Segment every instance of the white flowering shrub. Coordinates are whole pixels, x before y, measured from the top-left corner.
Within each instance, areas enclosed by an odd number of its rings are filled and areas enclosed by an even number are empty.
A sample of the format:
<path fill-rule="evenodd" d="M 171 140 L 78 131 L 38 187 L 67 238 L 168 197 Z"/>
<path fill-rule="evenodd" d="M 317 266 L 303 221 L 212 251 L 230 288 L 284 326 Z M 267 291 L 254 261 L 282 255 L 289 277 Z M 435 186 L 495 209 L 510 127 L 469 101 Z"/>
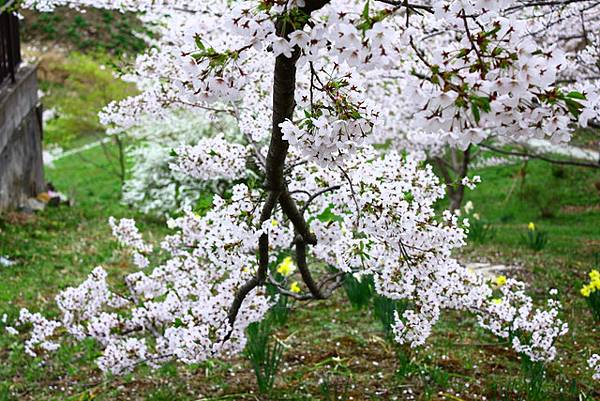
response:
<path fill-rule="evenodd" d="M 244 175 L 245 163 L 237 164 L 241 155 L 232 153 L 232 149 L 243 151 L 242 145 L 234 145 L 224 139 L 237 140 L 232 124 L 225 120 L 211 122 L 202 114 L 179 111 L 170 114 L 158 121 L 153 121 L 149 118 L 141 124 L 127 131 L 127 136 L 133 139 L 133 145 L 126 149 L 126 154 L 131 166 L 122 190 L 122 198 L 124 203 L 135 207 L 144 213 L 166 216 L 172 213 L 195 207 L 204 194 L 217 191 L 216 184 L 221 180 L 232 180 Z M 219 152 L 230 156 L 229 163 L 235 165 L 223 175 L 207 166 L 202 179 L 177 167 L 170 168 L 177 154 L 185 154 L 189 161 L 188 165 L 195 165 L 194 152 L 200 150 L 211 152 Z"/>
<path fill-rule="evenodd" d="M 136 61 L 135 72 L 143 94 L 109 106 L 100 116 L 115 131 L 131 128 L 150 118 L 162 118 L 173 109 L 183 107 L 219 118 L 232 117 L 245 141 L 233 142 L 220 135 L 180 147 L 170 169 L 202 183 L 219 177 L 236 181 L 229 191 L 215 195 L 211 209 L 198 213 L 191 209 L 167 223 L 173 232 L 161 242 L 162 262 L 153 264 L 149 249 L 130 220 L 110 222 L 120 243 L 131 251 L 140 270 L 125 277 L 127 293 L 113 291 L 101 266 L 80 286 L 63 291 L 56 300 L 63 314 L 54 322 L 24 311 L 19 322 L 34 325 L 26 346 L 29 353 L 54 349 L 65 331 L 76 338 L 93 337 L 104 346 L 98 365 L 104 370 L 124 374 L 143 362 L 153 366 L 171 360 L 193 363 L 242 351 L 247 326 L 262 319 L 281 294 L 300 300 L 326 299 L 352 274 L 372 276 L 376 293 L 407 306 L 395 314 L 391 328 L 396 341 L 414 347 L 423 345 L 446 309 L 476 316 L 480 325 L 499 337 L 509 339 L 515 351 L 534 361 L 552 361 L 556 355 L 556 341 L 567 332 L 554 291 L 544 307 L 535 307 L 523 284 L 510 278 L 501 288 L 461 266 L 451 254 L 466 242 L 458 216 L 448 211 L 436 215 L 434 205 L 444 195 L 444 188 L 421 157 L 394 147 L 393 138 L 400 128 L 464 149 L 494 133 L 508 137 L 547 137 L 556 143 L 569 140 L 569 128 L 598 117 L 597 87 L 589 80 L 566 85 L 560 78 L 578 72 L 563 49 L 538 37 L 537 31 L 546 29 L 558 6 L 523 3 L 509 0 L 453 0 L 416 4 L 402 1 L 324 0 L 147 2 L 131 0 L 98 4 L 111 8 L 142 9 L 165 22 L 161 43 Z M 275 271 L 282 257 L 292 255 L 302 281 L 292 286 Z M 55 4 L 81 5 L 87 1 L 25 1 L 26 5 L 49 9 Z M 248 163 L 259 180 L 259 186 L 243 174 Z M 584 17 L 597 26 L 597 9 Z M 266 284 L 276 287 L 278 295 L 267 296 Z M 474 186 L 479 177 L 465 178 L 464 185 Z M 575 16 L 583 0 L 565 14 Z M 325 271 L 314 268 L 324 263 L 331 268 Z"/>

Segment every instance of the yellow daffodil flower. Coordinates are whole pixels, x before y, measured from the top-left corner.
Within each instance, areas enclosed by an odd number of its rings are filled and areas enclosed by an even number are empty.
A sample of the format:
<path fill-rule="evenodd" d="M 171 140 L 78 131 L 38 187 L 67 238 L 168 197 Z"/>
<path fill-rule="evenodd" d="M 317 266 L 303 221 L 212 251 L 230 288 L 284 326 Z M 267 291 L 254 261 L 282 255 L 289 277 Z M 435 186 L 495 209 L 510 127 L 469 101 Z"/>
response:
<path fill-rule="evenodd" d="M 534 223 L 532 222 L 531 221 L 528 225 L 528 230 L 533 231 L 535 231 L 536 228 Z"/>
<path fill-rule="evenodd" d="M 589 297 L 592 292 L 592 290 L 590 286 L 586 285 L 587 286 L 582 287 L 580 291 L 583 297 Z"/>
<path fill-rule="evenodd" d="M 295 266 L 291 257 L 288 256 L 280 263 L 276 271 L 286 277 L 292 274 L 295 269 Z"/>
<path fill-rule="evenodd" d="M 587 285 L 585 285 L 581 288 L 580 292 L 584 297 L 588 297 L 593 293 L 597 291 L 600 291 L 600 272 L 597 270 L 593 270 L 589 273 L 590 281 Z"/>
<path fill-rule="evenodd" d="M 296 293 L 300 293 L 301 291 L 301 289 L 298 283 L 298 282 L 295 281 L 291 283 L 290 287 L 290 291 Z"/>
<path fill-rule="evenodd" d="M 507 282 L 507 278 L 503 275 L 502 275 L 495 277 L 495 284 L 499 287 L 503 286 Z"/>

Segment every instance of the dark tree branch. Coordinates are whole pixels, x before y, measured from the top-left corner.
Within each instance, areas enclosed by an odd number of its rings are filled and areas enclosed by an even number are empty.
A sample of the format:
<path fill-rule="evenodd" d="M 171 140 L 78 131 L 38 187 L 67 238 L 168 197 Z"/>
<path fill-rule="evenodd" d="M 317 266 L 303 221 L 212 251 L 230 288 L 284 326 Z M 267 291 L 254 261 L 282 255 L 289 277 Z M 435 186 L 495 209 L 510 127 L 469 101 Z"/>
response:
<path fill-rule="evenodd" d="M 246 296 L 259 285 L 263 285 L 266 279 L 267 275 L 269 260 L 269 243 L 268 234 L 264 233 L 259 237 L 259 266 L 256 275 L 239 288 L 234 298 L 228 314 L 228 321 L 231 326 L 230 330 L 224 338 L 224 342 L 229 339 L 233 331 L 233 327 L 241 306 Z M 270 192 L 261 212 L 260 222 L 262 223 L 270 219 L 273 210 L 277 202 L 279 195 L 277 191 Z"/>
<path fill-rule="evenodd" d="M 309 14 L 322 8 L 330 2 L 330 0 L 306 0 L 305 2 L 305 6 L 302 10 L 308 14 Z"/>
<path fill-rule="evenodd" d="M 297 238 L 295 250 L 296 262 L 299 270 L 301 274 L 303 280 L 307 286 L 309 290 L 315 299 L 324 299 L 326 298 L 319 287 L 314 280 L 309 270 L 306 258 L 306 244 L 301 238 Z"/>
<path fill-rule="evenodd" d="M 435 156 L 433 160 L 437 166 L 442 176 L 447 187 L 448 196 L 452 196 L 453 189 L 450 184 L 453 182 L 449 170 L 452 166 L 447 161 L 440 156 Z"/>
<path fill-rule="evenodd" d="M 452 211 L 459 209 L 461 206 L 464 196 L 465 185 L 461 182 L 463 178 L 467 177 L 469 164 L 471 159 L 471 145 L 469 145 L 466 150 L 462 151 L 462 159 L 459 165 L 457 175 L 457 187 L 454 193 L 451 197 L 451 201 L 449 209 Z"/>
<path fill-rule="evenodd" d="M 589 3 L 591 0 L 560 0 L 556 1 L 523 1 L 521 4 L 507 8 L 506 11 L 511 11 L 531 7 L 557 6 L 563 6 L 574 3 Z"/>
<path fill-rule="evenodd" d="M 279 202 L 283 211 L 293 224 L 296 231 L 302 238 L 303 242 L 307 244 L 316 245 L 317 240 L 314 234 L 310 232 L 308 225 L 305 220 L 302 213 L 299 211 L 295 202 L 287 190 L 280 195 Z"/>
<path fill-rule="evenodd" d="M 320 196 L 328 192 L 331 192 L 341 188 L 341 185 L 336 185 L 324 189 L 315 193 L 311 195 L 309 195 L 309 197 L 306 201 L 301 211 L 301 214 L 304 214 L 308 209 L 311 203 Z"/>
<path fill-rule="evenodd" d="M 415 11 L 418 10 L 424 11 L 433 14 L 433 7 L 428 5 L 416 4 L 408 3 L 407 0 L 376 0 L 376 1 L 387 4 L 392 5 L 399 8 L 403 7 L 409 10 Z"/>
<path fill-rule="evenodd" d="M 296 63 L 300 55 L 299 47 L 295 47 L 290 59 L 281 54 L 276 58 L 274 71 L 273 86 L 273 102 L 272 129 L 269 147 L 265 161 L 265 189 L 269 192 L 261 213 L 260 220 L 261 224 L 270 219 L 274 208 L 279 200 L 284 212 L 294 224 L 295 228 L 302 236 L 302 243 L 316 243 L 316 238 L 310 234 L 308 227 L 303 217 L 299 212 L 294 200 L 287 191 L 284 174 L 285 162 L 290 144 L 284 139 L 280 125 L 287 120 L 292 120 L 295 104 L 296 70 Z M 231 336 L 236 319 L 240 308 L 248 294 L 257 287 L 264 284 L 268 276 L 269 254 L 269 235 L 265 233 L 260 236 L 258 245 L 259 265 L 256 275 L 238 289 L 228 313 L 228 321 L 231 327 L 223 341 L 227 341 Z M 327 4 L 330 0 L 307 0 L 303 11 L 308 14 L 321 8 Z M 282 37 L 287 37 L 293 30 L 298 29 L 282 19 L 277 22 L 277 34 Z"/>
<path fill-rule="evenodd" d="M 346 172 L 342 167 L 339 167 L 340 171 L 341 171 L 343 176 L 347 181 L 348 182 L 351 193 L 352 198 L 355 204 L 357 215 L 356 223 L 356 227 L 358 227 L 361 219 L 361 210 L 357 200 L 357 198 L 352 181 L 349 176 Z"/>
<path fill-rule="evenodd" d="M 564 160 L 554 159 L 541 155 L 524 152 L 510 151 L 501 149 L 488 145 L 480 144 L 480 146 L 484 148 L 501 154 L 528 158 L 533 159 L 537 159 L 551 163 L 561 165 L 566 165 L 582 167 L 593 168 L 600 168 L 600 162 L 598 163 L 584 162 L 572 160 Z"/>
<path fill-rule="evenodd" d="M 313 295 L 309 293 L 307 294 L 300 294 L 293 292 L 282 286 L 280 282 L 276 280 L 270 272 L 269 272 L 268 276 L 268 280 L 270 284 L 274 285 L 277 289 L 279 293 L 300 301 L 306 301 L 314 299 Z"/>

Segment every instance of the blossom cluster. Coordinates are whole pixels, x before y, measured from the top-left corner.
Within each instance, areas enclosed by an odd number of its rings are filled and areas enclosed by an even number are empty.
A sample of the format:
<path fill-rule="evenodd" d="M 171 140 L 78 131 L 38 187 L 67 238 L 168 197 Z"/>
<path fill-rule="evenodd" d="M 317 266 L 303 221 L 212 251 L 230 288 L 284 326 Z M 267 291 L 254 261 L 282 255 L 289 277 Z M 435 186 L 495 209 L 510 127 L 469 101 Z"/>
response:
<path fill-rule="evenodd" d="M 324 153 L 347 155 L 369 134 L 381 141 L 402 127 L 406 134 L 419 136 L 418 142 L 436 138 L 463 149 L 494 134 L 517 139 L 535 136 L 547 136 L 558 143 L 568 140 L 570 127 L 573 121 L 585 125 L 589 119 L 597 119 L 599 112 L 595 57 L 599 44 L 593 26 L 597 13 L 583 1 L 564 6 L 559 12 L 550 6 L 537 11 L 527 7 L 515 13 L 521 4 L 514 1 L 448 0 L 414 9 L 377 2 L 333 0 L 317 12 L 307 15 L 302 8 L 307 2 L 239 2 L 231 7 L 226 1 L 204 2 L 190 0 L 183 3 L 129 0 L 94 4 L 98 7 L 152 10 L 152 16 L 165 20 L 159 47 L 138 58 L 135 70 L 136 81 L 144 82 L 142 95 L 110 106 L 103 115 L 103 122 L 131 126 L 135 115 L 147 111 L 154 114 L 171 104 L 200 106 L 237 100 L 242 131 L 263 138 L 267 127 L 264 110 L 268 110 L 271 99 L 265 95 L 271 77 L 274 57 L 298 55 L 299 76 L 296 99 L 304 125 L 289 122 L 287 131 L 300 148 L 324 163 L 332 162 Z M 581 17 L 592 26 L 583 26 L 584 47 L 573 54 L 569 40 L 556 37 Z M 26 7 L 51 8 L 55 5 L 86 6 L 86 1 L 59 0 L 24 2 Z M 276 22 L 282 18 L 297 28 L 284 37 L 276 34 Z M 575 82 L 561 87 L 556 82 L 574 76 Z M 340 81 L 352 82 L 344 91 L 339 86 Z M 348 113 L 338 113 L 341 104 Z"/>
<path fill-rule="evenodd" d="M 245 166 L 244 160 L 249 150 L 244 146 L 239 144 L 233 143 L 224 139 L 223 135 L 218 135 L 213 138 L 203 138 L 199 140 L 197 144 L 192 146 L 184 145 L 174 150 L 177 156 L 175 162 L 170 166 L 173 171 L 184 173 L 197 180 L 204 181 L 220 179 L 232 180 L 244 176 Z"/>
<path fill-rule="evenodd" d="M 600 381 L 600 355 L 598 354 L 593 354 L 588 361 L 588 364 L 589 368 L 593 370 L 593 379 L 598 380 Z"/>
<path fill-rule="evenodd" d="M 594 117 L 593 98 L 576 91 L 561 91 L 553 85 L 565 63 L 561 50 L 541 51 L 530 37 L 525 23 L 499 16 L 500 4 L 490 10 L 488 4 L 471 6 L 466 2 L 468 35 L 459 40 L 465 22 L 456 16 L 466 12 L 461 2 L 450 2 L 452 11 L 410 17 L 408 27 L 404 26 L 404 16 L 376 3 L 365 14 L 363 2 L 333 2 L 310 17 L 310 23 L 284 37 L 276 36 L 274 21 L 278 18 L 294 18 L 293 12 L 276 5 L 266 11 L 249 2 L 238 3 L 230 12 L 223 12 L 223 6 L 200 10 L 202 24 L 196 24 L 194 18 L 170 16 L 169 27 L 181 25 L 181 29 L 163 32 L 165 44 L 160 52 L 154 51 L 139 58 L 136 67 L 137 80 L 156 81 L 158 71 L 162 71 L 160 89 L 153 85 L 135 101 L 129 100 L 111 105 L 103 115 L 103 122 L 129 127 L 136 120 L 131 117 L 146 109 L 155 114 L 169 104 L 192 105 L 220 110 L 215 104 L 234 101 L 241 130 L 256 141 L 264 138 L 269 126 L 268 115 L 271 99 L 267 95 L 274 56 L 298 54 L 299 77 L 296 98 L 298 117 L 283 126 L 286 138 L 303 153 L 323 164 L 340 164 L 362 143 L 383 142 L 398 133 L 398 126 L 415 136 L 416 141 L 445 142 L 464 148 L 470 143 L 478 143 L 492 133 L 513 137 L 527 137 L 544 133 L 559 141 L 567 139 L 567 127 L 573 120 L 570 111 L 577 113 L 581 122 Z M 486 39 L 485 69 L 476 56 L 483 48 L 472 49 L 469 40 L 478 43 L 482 34 Z M 222 27 L 228 27 L 233 34 L 222 35 Z M 338 14 L 340 7 L 348 11 Z"/>
<path fill-rule="evenodd" d="M 481 326 L 489 329 L 496 335 L 510 340 L 514 349 L 518 352 L 528 356 L 531 361 L 546 361 L 554 359 L 556 355 L 555 341 L 568 331 L 568 326 L 558 316 L 561 306 L 557 300 L 549 298 L 547 302 L 548 310 L 533 308 L 532 299 L 525 292 L 524 283 L 509 278 L 496 283 L 498 296 L 482 306 L 487 312 L 479 316 Z"/>
<path fill-rule="evenodd" d="M 32 354 L 36 346 L 44 350 L 54 350 L 59 346 L 48 340 L 60 326 L 76 338 L 93 337 L 104 346 L 103 356 L 97 362 L 102 369 L 118 374 L 126 372 L 143 362 L 153 365 L 174 358 L 190 363 L 242 350 L 245 343 L 244 331 L 248 324 L 261 318 L 273 303 L 262 289 L 254 290 L 246 299 L 234 327 L 230 327 L 227 317 L 228 309 L 239 286 L 254 274 L 256 239 L 260 232 L 255 230 L 256 223 L 246 215 L 252 211 L 254 205 L 246 199 L 250 192 L 245 186 L 237 186 L 230 201 L 215 197 L 213 210 L 201 217 L 191 212 L 169 222 L 170 227 L 179 231 L 163 240 L 162 249 L 172 255 L 165 263 L 155 267 L 150 272 L 140 271 L 129 274 L 125 279 L 129 293 L 117 294 L 109 289 L 106 272 L 98 266 L 81 285 L 67 289 L 56 296 L 61 315 L 59 321 L 50 321 L 37 314 L 22 311 L 19 323 L 29 323 L 34 327 L 27 343 L 28 352 Z M 128 218 L 112 223 L 115 236 L 124 244 L 128 244 L 135 250 L 142 246 L 136 230 Z M 155 337 L 151 343 L 146 342 L 147 335 Z M 291 241 L 291 233 L 281 241 Z"/>
<path fill-rule="evenodd" d="M 36 350 L 39 349 L 46 351 L 54 351 L 59 348 L 59 344 L 56 342 L 48 340 L 54 335 L 55 330 L 61 325 L 57 322 L 48 320 L 39 313 L 32 313 L 25 309 L 21 309 L 17 325 L 31 325 L 32 328 L 30 337 L 25 342 L 25 352 L 29 355 L 33 357 L 37 356 Z M 9 326 L 7 329 L 9 333 L 17 334 L 17 330 Z"/>
<path fill-rule="evenodd" d="M 148 266 L 148 259 L 144 255 L 152 252 L 152 247 L 144 242 L 141 234 L 135 225 L 135 221 L 132 219 L 121 219 L 118 223 L 114 217 L 109 217 L 109 225 L 111 226 L 113 234 L 121 245 L 130 248 L 133 252 L 135 265 L 142 269 Z"/>
<path fill-rule="evenodd" d="M 314 191 L 348 181 L 339 191 L 332 192 L 311 205 L 319 216 L 328 211 L 336 217 L 332 220 L 314 219 L 310 225 L 319 240 L 314 249 L 315 256 L 345 272 L 373 275 L 377 292 L 389 298 L 408 300 L 413 306 L 400 315 L 396 315 L 394 326 L 397 341 L 417 346 L 425 342 L 443 309 L 456 309 L 476 313 L 482 326 L 502 337 L 510 337 L 515 350 L 535 360 L 552 360 L 555 356 L 554 342 L 567 331 L 567 325 L 557 316 L 561 306 L 555 301 L 549 302 L 548 310 L 534 309 L 531 298 L 524 293 L 524 284 L 511 279 L 501 290 L 502 302 L 497 305 L 493 287 L 482 276 L 469 271 L 451 257 L 451 250 L 464 245 L 465 235 L 456 215 L 445 213 L 441 221 L 436 221 L 433 204 L 443 196 L 443 189 L 429 168 L 421 168 L 419 159 L 390 152 L 381 155 L 373 150 L 359 152 L 350 160 L 346 172 L 336 177 L 324 170 L 308 181 L 301 179 L 308 175 L 308 171 L 319 171 L 315 166 L 305 166 L 306 170 L 296 176 L 290 189 L 302 188 Z"/>

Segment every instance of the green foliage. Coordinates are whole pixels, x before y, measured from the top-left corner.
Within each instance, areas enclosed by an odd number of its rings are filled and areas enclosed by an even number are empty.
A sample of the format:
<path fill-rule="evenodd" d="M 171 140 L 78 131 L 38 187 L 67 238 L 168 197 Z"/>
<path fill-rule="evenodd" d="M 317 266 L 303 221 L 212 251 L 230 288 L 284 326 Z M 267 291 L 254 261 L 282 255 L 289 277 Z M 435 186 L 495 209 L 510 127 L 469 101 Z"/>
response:
<path fill-rule="evenodd" d="M 85 8 L 85 13 L 66 7 L 61 7 L 50 13 L 25 10 L 20 11 L 25 17 L 22 27 L 22 36 L 25 41 L 44 42 L 54 42 L 59 41 L 62 46 L 85 52 L 102 52 L 121 57 L 126 54 L 140 53 L 148 47 L 142 35 L 153 37 L 152 31 L 146 28 L 134 13 L 92 8 Z"/>
<path fill-rule="evenodd" d="M 592 315 L 597 322 L 600 322 L 600 291 L 596 291 L 586 298 L 586 302 L 592 314 Z"/>
<path fill-rule="evenodd" d="M 570 113 L 575 117 L 579 117 L 584 106 L 579 102 L 573 99 L 586 100 L 586 97 L 581 92 L 572 91 L 562 97 L 562 99 Z"/>
<path fill-rule="evenodd" d="M 362 276 L 358 278 L 351 274 L 347 274 L 344 279 L 344 288 L 351 304 L 354 308 L 359 310 L 369 305 L 374 293 L 374 285 L 372 276 Z"/>
<path fill-rule="evenodd" d="M 562 173 L 555 169 L 551 169 L 553 179 L 553 183 L 552 187 L 544 187 L 541 182 L 536 182 L 524 185 L 521 197 L 535 209 L 539 210 L 539 215 L 544 218 L 551 218 L 555 216 L 560 207 L 560 199 L 557 193 L 551 189 L 561 184 L 557 181 L 564 177 L 564 172 Z"/>
<path fill-rule="evenodd" d="M 12 398 L 10 394 L 10 388 L 8 384 L 9 383 L 0 383 L 0 401 L 10 401 Z"/>
<path fill-rule="evenodd" d="M 557 180 L 546 162 L 530 160 L 527 166 L 527 181 L 534 184 L 537 191 L 555 199 L 550 203 L 555 215 L 544 220 L 544 229 L 550 239 L 543 251 L 546 256 L 580 259 L 591 252 L 588 241 L 600 241 L 600 212 L 597 208 L 599 193 L 593 184 L 600 180 L 600 171 L 593 169 L 585 169 L 574 167 L 564 167 L 565 179 Z M 521 165 L 505 165 L 474 170 L 472 174 L 481 175 L 482 181 L 475 191 L 468 191 L 465 196 L 465 202 L 471 200 L 477 207 L 477 212 L 495 227 L 496 234 L 491 242 L 496 249 L 515 249 L 522 245 L 521 237 L 518 233 L 523 231 L 523 224 L 540 218 L 540 208 L 526 195 L 517 197 L 517 192 L 522 184 Z M 446 207 L 447 203 L 441 203 L 439 208 Z M 531 187 L 525 187 L 525 193 Z"/>
<path fill-rule="evenodd" d="M 396 349 L 397 368 L 395 372 L 397 378 L 401 380 L 405 380 L 410 375 L 419 369 L 419 366 L 413 363 L 411 356 L 410 348 L 407 346 L 397 346 Z"/>
<path fill-rule="evenodd" d="M 476 122 L 479 122 L 480 118 L 480 110 L 483 110 L 485 112 L 490 112 L 491 108 L 490 107 L 490 99 L 487 97 L 477 96 L 473 95 L 469 97 L 469 98 L 473 115 Z"/>
<path fill-rule="evenodd" d="M 162 376 L 167 377 L 177 377 L 178 372 L 176 363 L 172 362 L 168 362 L 163 365 L 158 369 L 158 373 Z"/>
<path fill-rule="evenodd" d="M 380 295 L 376 295 L 373 299 L 373 311 L 379 322 L 387 340 L 393 341 L 394 335 L 392 325 L 394 322 L 394 312 L 397 312 L 401 317 L 408 305 L 406 301 L 396 301 Z"/>
<path fill-rule="evenodd" d="M 590 281 L 581 288 L 580 291 L 581 295 L 584 297 L 589 308 L 592 313 L 592 315 L 597 322 L 600 322 L 600 272 L 594 268 L 589 274 Z"/>
<path fill-rule="evenodd" d="M 343 217 L 339 216 L 332 212 L 334 205 L 329 205 L 321 214 L 317 216 L 317 219 L 322 222 L 339 222 L 343 221 Z"/>
<path fill-rule="evenodd" d="M 95 58 L 79 53 L 72 53 L 66 58 L 57 58 L 48 60 L 43 66 L 46 74 L 52 81 L 42 82 L 42 87 L 46 93 L 43 100 L 45 109 L 55 109 L 58 117 L 49 121 L 45 128 L 45 138 L 48 143 L 56 143 L 62 146 L 70 146 L 74 140 L 87 136 L 104 132 L 104 128 L 99 121 L 98 112 L 111 101 L 123 99 L 136 93 L 134 86 L 124 82 L 114 76 L 114 70 L 108 66 L 108 59 L 100 55 Z"/>
<path fill-rule="evenodd" d="M 526 246 L 532 250 L 538 252 L 545 248 L 548 242 L 547 232 L 539 230 L 531 223 L 530 224 L 525 235 L 521 234 L 521 240 Z"/>
<path fill-rule="evenodd" d="M 210 72 L 214 70 L 221 71 L 228 65 L 228 63 L 237 59 L 238 55 L 236 51 L 217 52 L 213 47 L 206 47 L 199 36 L 195 36 L 195 43 L 198 50 L 190 55 L 197 61 L 207 60 Z"/>
<path fill-rule="evenodd" d="M 351 383 L 349 379 L 343 375 L 328 373 L 322 377 L 319 387 L 319 390 L 324 401 L 330 401 L 347 400 L 350 388 Z"/>
<path fill-rule="evenodd" d="M 288 321 L 291 308 L 292 302 L 289 297 L 284 295 L 280 295 L 277 302 L 271 309 L 269 312 L 269 316 L 274 325 L 279 327 L 285 325 Z"/>
<path fill-rule="evenodd" d="M 213 202 L 214 194 L 208 191 L 204 191 L 201 196 L 196 203 L 194 210 L 198 215 L 202 216 L 206 215 L 207 212 L 211 210 L 213 206 Z"/>
<path fill-rule="evenodd" d="M 496 229 L 490 223 L 483 219 L 474 217 L 469 219 L 469 228 L 468 239 L 475 242 L 480 244 L 485 243 L 491 240 L 495 237 L 496 233 Z"/>
<path fill-rule="evenodd" d="M 546 370 L 544 364 L 541 362 L 535 362 L 530 360 L 527 356 L 523 355 L 521 366 L 523 378 L 521 385 L 523 393 L 526 395 L 528 401 L 540 401 L 548 399 L 544 391 L 544 387 L 546 379 Z"/>
<path fill-rule="evenodd" d="M 557 179 L 562 179 L 566 178 L 566 171 L 564 167 L 559 165 L 554 165 L 554 164 L 551 166 L 552 176 Z"/>
<path fill-rule="evenodd" d="M 279 296 L 277 303 L 269 311 L 263 321 L 251 323 L 246 330 L 247 338 L 247 342 L 244 354 L 250 362 L 254 371 L 258 387 L 261 394 L 269 394 L 272 392 L 275 379 L 280 367 L 284 350 L 282 344 L 274 338 L 272 334 L 276 328 L 286 324 L 289 317 L 290 308 L 292 301 L 286 296 Z"/>
<path fill-rule="evenodd" d="M 276 375 L 279 369 L 283 354 L 283 347 L 280 342 L 270 340 L 274 326 L 274 322 L 271 319 L 267 318 L 262 321 L 253 323 L 249 325 L 246 331 L 247 335 L 247 341 L 246 348 L 244 352 L 251 364 L 254 371 L 259 391 L 263 394 L 268 394 L 272 391 Z"/>

